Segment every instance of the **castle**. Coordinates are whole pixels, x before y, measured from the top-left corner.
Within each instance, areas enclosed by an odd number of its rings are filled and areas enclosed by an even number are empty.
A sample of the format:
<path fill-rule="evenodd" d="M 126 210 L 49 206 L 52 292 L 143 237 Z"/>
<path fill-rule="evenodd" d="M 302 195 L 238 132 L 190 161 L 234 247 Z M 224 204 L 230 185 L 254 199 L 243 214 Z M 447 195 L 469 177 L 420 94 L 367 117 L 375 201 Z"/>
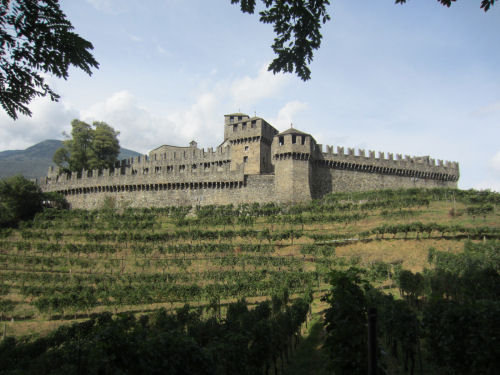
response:
<path fill-rule="evenodd" d="M 117 202 L 125 202 L 132 207 L 151 207 L 181 205 L 199 205 L 260 202 L 297 203 L 321 197 L 330 192 L 395 188 L 411 188 L 456 187 L 459 176 L 459 163 L 436 161 L 426 156 L 416 157 L 370 152 L 339 147 L 326 146 L 326 151 L 311 135 L 292 128 L 280 133 L 264 119 L 239 113 L 224 115 L 224 141 L 215 149 L 201 150 L 193 140 L 188 147 L 164 145 L 150 151 L 148 155 L 117 162 L 114 169 L 94 170 L 84 170 L 80 173 L 60 174 L 58 168 L 50 166 L 48 174 L 41 182 L 42 191 L 56 191 L 62 193 L 73 208 L 93 209 L 101 207 L 106 196 L 115 197 Z"/>

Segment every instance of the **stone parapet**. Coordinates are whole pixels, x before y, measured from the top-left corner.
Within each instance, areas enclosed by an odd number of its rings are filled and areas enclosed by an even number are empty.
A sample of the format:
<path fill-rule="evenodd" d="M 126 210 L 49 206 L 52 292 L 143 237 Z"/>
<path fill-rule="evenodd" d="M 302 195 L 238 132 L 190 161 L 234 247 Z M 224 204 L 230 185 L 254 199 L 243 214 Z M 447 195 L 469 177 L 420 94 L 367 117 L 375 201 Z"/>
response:
<path fill-rule="evenodd" d="M 151 171 L 141 174 L 128 174 L 118 170 L 111 171 L 107 170 L 99 171 L 84 171 L 80 174 L 75 173 L 69 174 L 64 174 L 54 177 L 46 177 L 40 184 L 43 191 L 61 191 L 76 188 L 99 186 L 141 185 L 164 183 L 216 182 L 243 181 L 243 170 L 230 171 L 228 164 L 218 170 L 207 171 L 196 168 L 195 170 L 189 168 L 184 170 L 180 169 Z"/>

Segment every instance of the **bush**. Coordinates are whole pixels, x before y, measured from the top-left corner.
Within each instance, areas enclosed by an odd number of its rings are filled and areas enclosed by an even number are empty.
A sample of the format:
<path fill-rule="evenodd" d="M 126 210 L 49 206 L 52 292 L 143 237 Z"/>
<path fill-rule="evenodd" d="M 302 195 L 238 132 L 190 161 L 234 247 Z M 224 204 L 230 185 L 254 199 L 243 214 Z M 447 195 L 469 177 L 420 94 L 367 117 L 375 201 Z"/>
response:
<path fill-rule="evenodd" d="M 19 221 L 32 219 L 36 213 L 42 210 L 42 204 L 44 195 L 39 186 L 35 183 L 19 175 L 1 180 L 0 183 L 0 227 L 15 226 Z"/>

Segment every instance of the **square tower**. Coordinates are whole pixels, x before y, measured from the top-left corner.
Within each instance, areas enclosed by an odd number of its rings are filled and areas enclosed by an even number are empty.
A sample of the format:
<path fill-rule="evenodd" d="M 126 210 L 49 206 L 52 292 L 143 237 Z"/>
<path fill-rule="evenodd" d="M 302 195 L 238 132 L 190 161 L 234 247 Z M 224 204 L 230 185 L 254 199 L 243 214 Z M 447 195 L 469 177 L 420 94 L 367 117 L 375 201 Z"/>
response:
<path fill-rule="evenodd" d="M 271 146 L 274 135 L 279 132 L 264 120 L 258 117 L 251 118 L 247 115 L 240 113 L 225 115 L 224 133 L 225 141 L 231 145 L 231 170 L 235 170 L 239 168 L 243 168 L 245 174 L 252 174 L 271 173 L 273 170 L 271 159 Z"/>

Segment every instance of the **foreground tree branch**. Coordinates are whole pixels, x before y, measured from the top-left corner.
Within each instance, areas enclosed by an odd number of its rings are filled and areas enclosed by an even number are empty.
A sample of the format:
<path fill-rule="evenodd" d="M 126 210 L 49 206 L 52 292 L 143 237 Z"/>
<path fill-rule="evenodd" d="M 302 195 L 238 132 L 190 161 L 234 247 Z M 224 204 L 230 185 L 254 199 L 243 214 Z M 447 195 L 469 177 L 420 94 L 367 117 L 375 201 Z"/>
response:
<path fill-rule="evenodd" d="M 61 78 L 67 79 L 69 68 L 72 65 L 91 75 L 93 68 L 98 68 L 99 64 L 90 52 L 93 48 L 92 44 L 72 31 L 73 27 L 60 8 L 58 0 L 0 0 L 0 104 L 11 118 L 17 119 L 19 112 L 30 117 L 32 113 L 27 105 L 36 97 L 49 96 L 53 102 L 59 100 L 59 95 L 52 90 L 45 80 L 44 74 L 48 74 Z"/>

